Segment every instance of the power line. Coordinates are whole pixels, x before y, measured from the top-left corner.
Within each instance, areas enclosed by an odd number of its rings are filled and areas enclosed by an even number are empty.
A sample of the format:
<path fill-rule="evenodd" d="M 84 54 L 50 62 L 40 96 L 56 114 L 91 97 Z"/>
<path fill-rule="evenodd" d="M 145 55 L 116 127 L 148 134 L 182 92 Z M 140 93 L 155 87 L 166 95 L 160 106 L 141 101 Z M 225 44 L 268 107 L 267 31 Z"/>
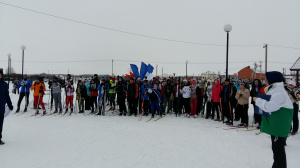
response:
<path fill-rule="evenodd" d="M 102 26 L 86 22 L 82 21 L 80 21 L 64 17 L 59 16 L 52 14 L 47 13 L 35 10 L 22 7 L 6 3 L 2 2 L 0 2 L 0 4 L 16 8 L 28 11 L 35 13 L 40 14 L 59 19 L 86 25 L 103 29 L 111 31 L 113 31 L 130 35 L 132 35 L 147 38 L 166 41 L 179 43 L 192 44 L 208 46 L 213 46 L 222 47 L 226 45 L 219 44 L 207 43 L 203 43 L 197 42 L 187 41 L 172 39 L 167 38 L 159 37 L 148 35 L 121 30 L 104 26 Z M 258 45 L 238 44 L 232 44 L 229 46 L 244 47 L 258 47 L 262 45 Z M 296 49 L 300 49 L 300 48 L 283 46 L 276 45 L 272 45 L 272 46 L 279 47 Z"/>

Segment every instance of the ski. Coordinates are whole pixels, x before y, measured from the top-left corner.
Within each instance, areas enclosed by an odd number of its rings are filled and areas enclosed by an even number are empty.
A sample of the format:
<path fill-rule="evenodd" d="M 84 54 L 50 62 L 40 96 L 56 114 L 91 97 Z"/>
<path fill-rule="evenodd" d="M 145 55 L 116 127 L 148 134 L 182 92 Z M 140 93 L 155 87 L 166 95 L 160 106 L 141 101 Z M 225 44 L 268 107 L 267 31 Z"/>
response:
<path fill-rule="evenodd" d="M 258 129 L 256 128 L 251 128 L 253 129 L 241 130 L 236 130 L 239 131 L 253 131 Z"/>
<path fill-rule="evenodd" d="M 262 133 L 264 133 L 260 131 L 254 134 L 259 135 Z"/>
<path fill-rule="evenodd" d="M 160 116 L 160 117 L 154 120 L 153 122 L 157 121 L 163 118 L 164 117 L 166 116 Z"/>
<path fill-rule="evenodd" d="M 155 118 L 156 117 L 151 117 L 150 119 L 145 122 L 148 122 Z"/>

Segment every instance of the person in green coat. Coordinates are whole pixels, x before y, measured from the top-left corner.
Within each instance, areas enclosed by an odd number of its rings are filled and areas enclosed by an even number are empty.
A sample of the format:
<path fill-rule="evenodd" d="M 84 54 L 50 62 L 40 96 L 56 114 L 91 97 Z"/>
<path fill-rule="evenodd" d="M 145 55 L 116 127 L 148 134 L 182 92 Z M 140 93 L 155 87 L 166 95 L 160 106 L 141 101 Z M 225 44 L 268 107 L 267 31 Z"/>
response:
<path fill-rule="evenodd" d="M 266 86 L 265 91 L 266 95 L 258 94 L 257 98 L 253 98 L 256 104 L 255 112 L 262 115 L 262 120 L 260 130 L 265 133 L 271 135 L 272 148 L 273 152 L 273 158 L 274 160 L 272 168 L 287 168 L 287 163 L 285 150 L 286 140 L 288 135 L 290 131 L 293 114 L 293 105 L 284 88 L 283 77 L 281 73 L 276 71 L 266 72 Z"/>

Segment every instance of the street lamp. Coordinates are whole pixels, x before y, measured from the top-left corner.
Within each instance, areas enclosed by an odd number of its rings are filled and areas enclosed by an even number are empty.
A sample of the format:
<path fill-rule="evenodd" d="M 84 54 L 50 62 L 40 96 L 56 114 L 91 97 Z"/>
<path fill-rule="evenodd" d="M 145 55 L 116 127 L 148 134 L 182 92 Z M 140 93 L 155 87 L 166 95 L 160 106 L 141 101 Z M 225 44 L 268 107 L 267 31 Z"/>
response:
<path fill-rule="evenodd" d="M 22 77 L 20 78 L 23 78 L 24 64 L 24 51 L 26 48 L 26 46 L 24 45 L 21 46 L 22 52 Z"/>
<path fill-rule="evenodd" d="M 228 77 L 228 52 L 229 38 L 229 33 L 232 29 L 232 26 L 230 24 L 226 24 L 224 27 L 224 31 L 227 32 L 227 40 L 226 55 L 226 80 Z"/>

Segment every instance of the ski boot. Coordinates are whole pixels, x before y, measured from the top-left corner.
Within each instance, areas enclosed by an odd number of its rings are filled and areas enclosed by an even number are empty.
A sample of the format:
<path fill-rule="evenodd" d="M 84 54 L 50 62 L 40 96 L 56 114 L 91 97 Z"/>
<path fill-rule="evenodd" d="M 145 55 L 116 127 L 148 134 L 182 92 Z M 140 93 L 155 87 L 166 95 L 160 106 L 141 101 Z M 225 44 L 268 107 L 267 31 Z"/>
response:
<path fill-rule="evenodd" d="M 0 140 L 0 145 L 4 145 L 6 143 L 4 141 Z"/>
<path fill-rule="evenodd" d="M 16 111 L 17 114 L 20 110 L 19 106 Z"/>
<path fill-rule="evenodd" d="M 25 106 L 24 112 L 27 112 L 27 108 Z"/>
<path fill-rule="evenodd" d="M 221 119 L 217 118 L 213 121 L 221 121 L 219 120 Z"/>
<path fill-rule="evenodd" d="M 43 111 L 43 115 L 46 115 L 47 114 L 45 108 Z"/>

